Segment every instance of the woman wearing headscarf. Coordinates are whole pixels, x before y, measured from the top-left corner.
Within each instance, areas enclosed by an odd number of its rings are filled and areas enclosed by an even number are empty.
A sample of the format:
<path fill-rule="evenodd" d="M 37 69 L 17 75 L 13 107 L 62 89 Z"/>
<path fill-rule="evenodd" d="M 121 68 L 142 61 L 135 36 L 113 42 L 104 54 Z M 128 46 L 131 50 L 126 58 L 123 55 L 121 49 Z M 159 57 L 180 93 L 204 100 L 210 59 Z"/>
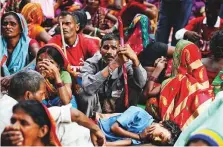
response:
<path fill-rule="evenodd" d="M 125 35 L 125 42 L 131 46 L 134 51 L 138 54 L 144 49 L 148 46 L 147 45 L 154 41 L 154 31 L 152 30 L 151 23 L 150 19 L 154 19 L 156 16 L 157 9 L 154 4 L 149 4 L 148 2 L 148 6 L 145 5 L 142 0 L 129 0 L 126 6 L 124 6 L 118 15 L 121 17 L 123 24 Z"/>
<path fill-rule="evenodd" d="M 70 75 L 66 70 L 69 65 L 69 63 L 64 54 L 61 48 L 57 45 L 52 43 L 53 44 L 48 44 L 41 48 L 38 53 L 37 55 L 36 66 L 37 64 L 36 69 L 40 74 L 44 76 L 47 90 L 47 96 L 45 100 L 43 100 L 43 102 L 47 107 L 56 106 L 60 106 L 65 105 L 71 103 L 73 108 L 77 108 L 77 106 L 75 98 L 72 94 L 71 86 L 72 84 L 71 76 Z"/>
<path fill-rule="evenodd" d="M 5 140 L 1 145 L 6 146 L 38 146 L 61 146 L 61 144 L 56 134 L 56 126 L 55 122 L 50 114 L 48 109 L 43 105 L 39 102 L 35 100 L 25 100 L 27 101 L 22 101 L 17 104 L 13 107 L 13 114 L 11 118 L 11 125 L 6 127 L 4 133 L 8 133 L 7 137 L 15 137 L 13 138 L 20 136 L 21 138 L 15 141 L 10 141 L 10 138 L 7 143 Z M 11 135 L 16 132 L 17 136 L 13 136 Z"/>
<path fill-rule="evenodd" d="M 171 120 L 175 122 L 179 125 L 182 130 L 187 126 L 201 113 L 204 108 L 207 108 L 211 102 L 213 97 L 213 92 L 210 87 L 205 67 L 204 66 L 201 61 L 201 54 L 197 46 L 191 42 L 185 40 L 180 40 L 177 44 L 173 56 L 172 74 L 171 77 L 163 82 L 162 85 L 159 102 L 159 109 L 162 120 Z"/>
<path fill-rule="evenodd" d="M 7 88 L 7 87 L 9 83 L 10 75 L 11 75 L 21 70 L 31 62 L 35 58 L 37 53 L 39 49 L 39 47 L 38 43 L 34 40 L 29 38 L 28 35 L 28 30 L 26 22 L 24 18 L 21 14 L 13 12 L 8 12 L 3 15 L 1 19 L 1 29 L 0 44 L 1 52 L 0 56 L 1 66 L 1 77 L 5 77 L 1 79 L 1 86 L 5 88 Z"/>
<path fill-rule="evenodd" d="M 39 43 L 42 42 L 46 43 L 52 38 L 41 25 L 43 21 L 44 17 L 41 6 L 39 3 L 29 3 L 25 5 L 22 10 L 21 13 L 23 15 L 27 22 L 28 23 L 29 37 L 33 39 L 36 39 Z M 43 43 L 40 44 L 43 45 Z"/>
<path fill-rule="evenodd" d="M 196 146 L 198 141 L 202 141 L 207 144 L 205 145 L 208 146 L 223 146 L 223 129 L 222 125 L 223 117 L 221 117 L 223 112 L 223 92 L 219 92 L 210 106 L 211 107 L 206 108 L 203 113 L 196 118 L 187 128 L 183 131 L 175 144 L 175 146 L 183 146 L 187 145 Z M 200 144 L 197 146 L 201 146 L 204 144 Z"/>

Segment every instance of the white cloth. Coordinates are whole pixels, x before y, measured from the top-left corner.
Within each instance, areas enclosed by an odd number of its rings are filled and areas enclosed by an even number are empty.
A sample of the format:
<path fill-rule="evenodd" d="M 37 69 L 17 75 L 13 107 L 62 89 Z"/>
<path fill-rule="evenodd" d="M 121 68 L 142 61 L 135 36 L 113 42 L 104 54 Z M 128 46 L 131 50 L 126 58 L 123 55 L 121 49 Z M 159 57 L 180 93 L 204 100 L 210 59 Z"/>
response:
<path fill-rule="evenodd" d="M 55 16 L 54 11 L 54 0 L 31 0 L 32 3 L 39 3 L 41 6 L 43 13 L 46 18 L 51 18 L 52 20 Z"/>
<path fill-rule="evenodd" d="M 4 128 L 10 124 L 10 120 L 12 115 L 12 109 L 15 104 L 17 104 L 17 101 L 16 100 L 12 98 L 7 95 L 3 95 L 0 99 L 0 135 L 3 132 Z M 0 137 L 1 139 L 1 135 Z"/>
<path fill-rule="evenodd" d="M 189 31 L 184 28 L 183 28 L 179 30 L 178 30 L 175 35 L 175 38 L 178 40 L 185 38 L 184 37 L 185 32 Z M 221 20 L 219 16 L 218 16 L 217 20 L 214 26 L 215 28 L 219 28 L 220 26 L 220 20 Z M 203 24 L 207 24 L 207 19 L 206 16 L 203 20 Z"/>
<path fill-rule="evenodd" d="M 86 128 L 79 125 L 75 122 L 71 122 L 71 104 L 60 107 L 52 107 L 47 109 L 51 112 L 50 113 L 56 122 L 56 133 L 58 137 L 59 140 L 63 146 L 89 146 L 93 147 L 90 136 L 90 130 Z M 4 95 L 0 100 L 0 134 L 1 134 L 5 127 L 11 124 L 10 119 L 12 115 L 12 109 L 15 104 L 17 104 L 17 101 L 9 96 L 8 95 Z"/>
<path fill-rule="evenodd" d="M 71 104 L 60 107 L 53 107 L 49 108 L 50 113 L 56 122 L 57 131 L 57 135 L 62 145 L 67 146 L 93 146 L 93 144 L 91 142 L 89 129 L 86 128 L 79 125 L 75 122 L 72 122 L 71 119 Z"/>

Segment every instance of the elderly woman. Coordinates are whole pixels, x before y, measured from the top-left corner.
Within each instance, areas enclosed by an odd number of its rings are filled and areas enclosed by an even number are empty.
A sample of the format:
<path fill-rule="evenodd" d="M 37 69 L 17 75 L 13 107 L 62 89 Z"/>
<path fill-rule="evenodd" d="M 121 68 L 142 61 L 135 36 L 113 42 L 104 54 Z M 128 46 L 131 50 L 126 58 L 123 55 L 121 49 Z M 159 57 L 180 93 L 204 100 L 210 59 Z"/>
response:
<path fill-rule="evenodd" d="M 33 39 L 36 39 L 39 43 L 42 42 L 46 43 L 52 38 L 41 25 L 43 21 L 44 17 L 41 6 L 39 3 L 28 3 L 28 4 L 24 6 L 21 12 L 21 13 L 24 17 L 26 20 L 28 24 L 29 33 L 29 37 Z"/>
<path fill-rule="evenodd" d="M 35 58 L 37 53 L 39 49 L 39 47 L 38 43 L 34 40 L 30 39 L 28 36 L 28 31 L 26 22 L 22 15 L 18 13 L 12 12 L 8 12 L 3 15 L 1 19 L 1 29 L 0 44 L 1 52 L 0 56 L 1 66 L 1 86 L 6 89 L 9 83 L 10 75 L 11 75 L 21 70 L 26 66 Z"/>
<path fill-rule="evenodd" d="M 20 102 L 13 107 L 13 114 L 11 118 L 11 123 L 12 125 L 6 127 L 4 133 L 9 135 L 5 136 L 12 137 L 16 137 L 19 139 L 12 141 L 4 142 L 3 141 L 1 145 L 12 146 L 61 146 L 61 145 L 56 135 L 56 132 L 55 123 L 47 109 L 39 102 L 35 100 L 26 100 L 28 101 L 24 101 Z"/>

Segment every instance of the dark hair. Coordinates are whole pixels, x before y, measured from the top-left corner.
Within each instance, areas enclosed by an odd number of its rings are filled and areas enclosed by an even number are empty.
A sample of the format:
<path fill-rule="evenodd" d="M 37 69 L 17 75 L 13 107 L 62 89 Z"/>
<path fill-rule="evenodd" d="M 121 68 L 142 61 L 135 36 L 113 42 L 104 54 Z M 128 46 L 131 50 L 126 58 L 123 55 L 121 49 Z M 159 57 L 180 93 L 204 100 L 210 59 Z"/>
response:
<path fill-rule="evenodd" d="M 211 146 L 211 144 L 210 144 L 206 141 L 202 139 L 191 139 L 193 140 L 189 140 L 186 144 L 185 146 L 188 146 L 192 143 L 197 143 L 198 141 L 202 141 L 204 143 L 208 146 Z"/>
<path fill-rule="evenodd" d="M 90 0 L 86 0 L 86 4 L 90 3 L 88 1 Z M 99 1 L 99 6 L 101 4 L 101 0 L 97 0 Z"/>
<path fill-rule="evenodd" d="M 167 129 L 171 134 L 171 138 L 167 143 L 166 145 L 171 146 L 173 146 L 176 141 L 180 135 L 181 134 L 181 130 L 179 126 L 174 122 L 169 120 L 166 120 L 162 122 L 163 127 Z"/>
<path fill-rule="evenodd" d="M 22 25 L 19 17 L 16 13 L 17 12 L 9 11 L 11 12 L 4 13 L 1 19 L 1 22 L 4 22 L 2 21 L 6 18 L 5 17 L 13 15 L 11 16 L 15 16 L 14 17 L 17 21 L 19 25 L 21 31 L 23 31 Z M 2 25 L 1 28 L 2 29 Z M 1 30 L 1 31 L 2 31 L 3 30 Z"/>
<path fill-rule="evenodd" d="M 64 11 L 62 11 L 60 14 L 60 16 L 65 16 L 69 15 L 72 16 L 73 19 L 76 24 L 79 24 L 79 20 L 77 16 L 75 14 L 74 16 L 72 12 Z"/>
<path fill-rule="evenodd" d="M 220 0 L 206 0 L 205 5 L 205 7 L 213 7 L 218 10 L 219 9 L 220 11 L 220 7 L 221 3 Z"/>
<path fill-rule="evenodd" d="M 79 33 L 82 29 L 84 29 L 87 24 L 87 16 L 84 10 L 79 10 L 72 12 L 72 16 L 73 15 L 78 18 L 80 26 L 80 28 L 77 32 Z"/>
<path fill-rule="evenodd" d="M 104 41 L 111 40 L 120 40 L 119 35 L 118 33 L 109 33 L 107 34 L 106 34 L 102 37 L 101 42 L 101 47 L 103 45 Z"/>
<path fill-rule="evenodd" d="M 38 62 L 38 59 L 41 54 L 46 52 L 59 66 L 61 70 L 62 69 L 64 68 L 64 59 L 60 52 L 56 49 L 54 48 L 56 47 L 50 46 L 45 46 L 39 50 L 37 54 L 37 58 L 36 58 Z"/>
<path fill-rule="evenodd" d="M 36 100 L 27 100 L 25 101 L 21 101 L 13 107 L 13 112 L 14 114 L 16 110 L 21 109 L 25 111 L 29 116 L 31 116 L 34 122 L 41 127 L 45 125 L 47 125 L 49 127 L 49 131 L 48 132 L 42 139 L 43 143 L 45 143 L 45 145 L 49 145 L 50 141 L 50 137 L 51 123 L 47 113 L 44 108 L 42 104 Z"/>
<path fill-rule="evenodd" d="M 210 48 L 213 54 L 215 59 L 223 58 L 223 30 L 221 30 L 216 32 L 215 32 L 212 37 L 210 41 Z"/>
<path fill-rule="evenodd" d="M 26 91 L 31 91 L 32 93 L 36 93 L 40 88 L 41 81 L 42 82 L 44 82 L 44 79 L 38 72 L 34 71 L 21 71 L 17 73 L 12 77 L 8 91 L 9 96 L 13 97 L 13 98 L 17 99 L 21 96 L 25 96 L 24 95 Z"/>

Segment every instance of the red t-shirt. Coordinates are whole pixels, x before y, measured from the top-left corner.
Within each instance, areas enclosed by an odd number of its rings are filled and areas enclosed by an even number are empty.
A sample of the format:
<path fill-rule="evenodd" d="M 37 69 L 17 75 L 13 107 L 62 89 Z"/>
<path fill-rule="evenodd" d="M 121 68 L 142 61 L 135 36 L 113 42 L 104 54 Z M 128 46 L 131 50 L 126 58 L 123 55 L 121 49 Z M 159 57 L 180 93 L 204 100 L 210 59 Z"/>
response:
<path fill-rule="evenodd" d="M 217 30 L 222 30 L 223 28 L 223 19 L 220 19 L 220 26 L 218 27 L 209 27 L 205 24 L 203 24 L 203 21 L 205 17 L 197 17 L 199 18 L 192 19 L 185 28 L 187 30 L 196 32 L 202 36 L 201 40 L 200 40 L 198 45 L 200 48 L 203 55 L 206 55 L 210 53 L 209 44 L 212 36 L 214 32 L 219 31 Z"/>
<path fill-rule="evenodd" d="M 90 38 L 84 37 L 84 35 L 80 34 L 78 34 L 78 41 L 76 45 L 76 46 L 71 47 L 67 47 L 66 49 L 67 57 L 72 66 L 82 66 L 84 61 L 88 58 L 93 56 L 98 50 L 99 49 L 99 45 L 95 43 L 95 41 L 94 40 Z M 57 35 L 50 39 L 48 43 L 54 43 L 62 47 L 62 42 L 61 35 Z"/>

